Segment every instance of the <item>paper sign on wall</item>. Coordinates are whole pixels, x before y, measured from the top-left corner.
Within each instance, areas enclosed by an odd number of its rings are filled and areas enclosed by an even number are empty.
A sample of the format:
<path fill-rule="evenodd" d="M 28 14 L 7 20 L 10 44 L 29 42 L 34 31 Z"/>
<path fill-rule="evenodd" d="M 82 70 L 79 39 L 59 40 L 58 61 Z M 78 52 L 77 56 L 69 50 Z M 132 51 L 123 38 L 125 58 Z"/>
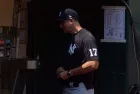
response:
<path fill-rule="evenodd" d="M 104 39 L 108 39 L 119 40 L 125 40 L 125 7 L 123 6 L 105 6 L 101 7 L 104 9 Z"/>

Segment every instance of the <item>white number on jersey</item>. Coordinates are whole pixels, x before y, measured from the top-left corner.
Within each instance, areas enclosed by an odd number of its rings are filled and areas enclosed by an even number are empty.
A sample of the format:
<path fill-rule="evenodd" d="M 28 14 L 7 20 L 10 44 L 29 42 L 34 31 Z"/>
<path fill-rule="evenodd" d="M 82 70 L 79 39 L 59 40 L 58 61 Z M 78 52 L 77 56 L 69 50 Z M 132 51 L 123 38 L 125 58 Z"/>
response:
<path fill-rule="evenodd" d="M 89 49 L 90 54 L 91 58 L 93 56 L 97 56 L 97 48 L 92 48 L 94 49 Z"/>

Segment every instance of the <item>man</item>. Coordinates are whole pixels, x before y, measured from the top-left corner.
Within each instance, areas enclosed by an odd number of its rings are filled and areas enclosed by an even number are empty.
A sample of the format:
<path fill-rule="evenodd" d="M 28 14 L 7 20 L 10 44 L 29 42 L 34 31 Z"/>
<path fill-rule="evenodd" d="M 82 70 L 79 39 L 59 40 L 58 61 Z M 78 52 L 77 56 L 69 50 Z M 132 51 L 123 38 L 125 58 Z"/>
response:
<path fill-rule="evenodd" d="M 72 39 L 70 44 L 69 49 L 65 58 L 64 61 L 63 65 L 62 65 L 57 69 L 58 79 L 60 79 L 64 88 L 63 93 L 64 94 L 94 94 L 93 83 L 93 72 L 97 69 L 99 65 L 98 56 L 97 46 L 96 45 L 95 40 L 92 34 L 87 30 L 82 28 L 78 20 L 78 16 L 77 12 L 72 9 L 68 8 L 60 12 L 59 15 L 60 28 L 62 28 L 65 33 L 69 33 L 72 35 Z"/>

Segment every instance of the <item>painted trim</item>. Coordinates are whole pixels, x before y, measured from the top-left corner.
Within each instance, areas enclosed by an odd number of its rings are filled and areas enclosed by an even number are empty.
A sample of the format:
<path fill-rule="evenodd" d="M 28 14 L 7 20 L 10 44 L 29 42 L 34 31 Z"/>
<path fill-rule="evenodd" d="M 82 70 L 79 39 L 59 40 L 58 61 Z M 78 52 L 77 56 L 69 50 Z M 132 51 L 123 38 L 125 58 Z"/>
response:
<path fill-rule="evenodd" d="M 115 39 L 117 40 L 113 39 L 101 39 L 101 42 L 109 42 L 122 43 L 126 43 L 126 42 L 125 38 L 124 40 L 119 40 Z"/>

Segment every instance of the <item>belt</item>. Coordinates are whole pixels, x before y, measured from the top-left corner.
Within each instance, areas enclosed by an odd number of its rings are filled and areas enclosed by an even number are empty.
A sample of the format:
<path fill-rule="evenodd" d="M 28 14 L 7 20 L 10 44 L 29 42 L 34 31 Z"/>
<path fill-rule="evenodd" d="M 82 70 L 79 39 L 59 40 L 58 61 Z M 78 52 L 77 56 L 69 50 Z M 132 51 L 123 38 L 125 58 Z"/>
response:
<path fill-rule="evenodd" d="M 79 83 L 81 82 L 70 82 L 66 84 L 65 83 L 64 87 L 72 88 L 73 87 L 79 87 Z"/>

